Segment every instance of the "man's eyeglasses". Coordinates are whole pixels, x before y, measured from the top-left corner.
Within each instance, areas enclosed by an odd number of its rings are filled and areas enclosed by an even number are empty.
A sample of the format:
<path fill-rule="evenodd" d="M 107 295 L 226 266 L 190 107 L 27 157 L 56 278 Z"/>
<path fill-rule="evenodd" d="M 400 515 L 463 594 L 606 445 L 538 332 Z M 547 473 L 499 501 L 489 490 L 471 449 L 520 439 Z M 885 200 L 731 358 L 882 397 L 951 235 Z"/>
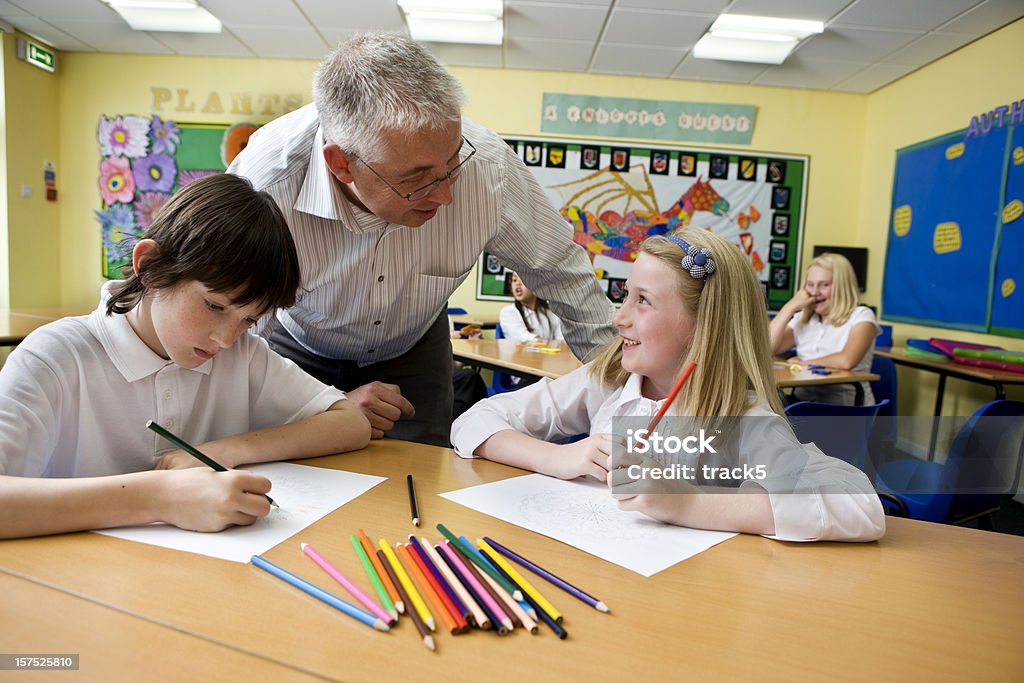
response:
<path fill-rule="evenodd" d="M 462 136 L 463 147 L 460 151 L 460 159 L 457 165 L 452 168 L 441 177 L 426 185 L 408 192 L 402 192 L 383 177 L 365 161 L 358 157 L 355 157 L 380 180 L 385 184 L 398 196 L 410 202 L 415 202 L 425 198 L 433 192 L 445 181 L 452 182 L 457 178 L 467 163 L 475 154 L 477 150 L 470 141 Z M 461 154 L 466 145 L 470 151 L 463 158 Z"/>

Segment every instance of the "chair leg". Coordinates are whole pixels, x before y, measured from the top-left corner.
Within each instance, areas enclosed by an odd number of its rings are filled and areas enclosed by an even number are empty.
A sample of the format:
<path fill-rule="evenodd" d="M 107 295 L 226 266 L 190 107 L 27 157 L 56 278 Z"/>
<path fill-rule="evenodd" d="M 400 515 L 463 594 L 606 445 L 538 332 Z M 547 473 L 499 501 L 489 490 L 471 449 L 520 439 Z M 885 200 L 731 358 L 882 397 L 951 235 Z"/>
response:
<path fill-rule="evenodd" d="M 994 526 L 993 517 L 991 513 L 990 513 L 983 516 L 978 519 L 978 528 L 982 530 L 991 531 L 995 531 Z"/>

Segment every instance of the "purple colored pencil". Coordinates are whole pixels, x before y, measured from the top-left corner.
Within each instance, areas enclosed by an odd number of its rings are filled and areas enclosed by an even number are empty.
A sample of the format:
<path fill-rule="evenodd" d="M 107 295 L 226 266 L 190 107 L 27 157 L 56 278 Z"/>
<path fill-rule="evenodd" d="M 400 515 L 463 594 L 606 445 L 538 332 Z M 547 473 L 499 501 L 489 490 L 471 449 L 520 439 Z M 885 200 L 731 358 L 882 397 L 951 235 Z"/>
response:
<path fill-rule="evenodd" d="M 472 582 L 468 570 L 453 546 L 449 543 L 442 542 L 437 546 L 442 556 L 484 613 L 491 626 L 499 636 L 507 634 L 508 630 L 484 598 L 477 590 L 473 583 L 477 579 L 472 576 Z M 480 628 L 487 628 L 483 624 Z"/>
<path fill-rule="evenodd" d="M 484 540 L 498 552 L 545 579 L 575 597 L 602 612 L 608 613 L 610 610 L 605 603 L 532 562 L 490 538 L 485 536 Z"/>
<path fill-rule="evenodd" d="M 470 613 L 462 601 L 451 586 L 446 578 L 440 571 L 433 560 L 422 547 L 421 543 L 414 534 L 409 534 L 410 545 L 423 561 L 425 565 L 432 574 L 440 587 L 444 590 L 461 617 L 465 620 Z"/>

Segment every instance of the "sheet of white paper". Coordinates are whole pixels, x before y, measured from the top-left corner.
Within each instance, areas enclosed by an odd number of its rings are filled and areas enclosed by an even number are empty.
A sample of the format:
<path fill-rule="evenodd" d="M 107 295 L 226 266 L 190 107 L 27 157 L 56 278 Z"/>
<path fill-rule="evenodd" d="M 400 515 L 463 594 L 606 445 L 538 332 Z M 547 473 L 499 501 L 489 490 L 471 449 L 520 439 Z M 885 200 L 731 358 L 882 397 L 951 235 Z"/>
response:
<path fill-rule="evenodd" d="M 650 576 L 732 537 L 735 533 L 704 531 L 660 523 L 640 513 L 619 510 L 605 485 L 581 480 L 564 481 L 538 474 L 532 474 L 441 494 L 444 498 L 563 542 L 645 576 Z"/>
<path fill-rule="evenodd" d="M 287 463 L 280 462 L 248 466 L 243 469 L 266 476 L 273 482 L 271 495 L 280 508 L 271 508 L 271 514 L 250 526 L 232 527 L 217 533 L 202 533 L 189 531 L 165 524 L 128 527 L 96 531 L 101 534 L 238 562 L 248 562 L 252 555 L 262 553 L 294 535 L 332 511 L 368 491 L 387 478 Z"/>

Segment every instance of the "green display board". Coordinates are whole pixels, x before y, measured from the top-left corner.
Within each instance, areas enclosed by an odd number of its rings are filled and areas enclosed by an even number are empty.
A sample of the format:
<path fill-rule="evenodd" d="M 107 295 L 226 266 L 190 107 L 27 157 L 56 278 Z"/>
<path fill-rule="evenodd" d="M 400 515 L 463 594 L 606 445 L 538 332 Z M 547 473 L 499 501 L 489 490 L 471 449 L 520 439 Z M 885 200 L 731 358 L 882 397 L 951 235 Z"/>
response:
<path fill-rule="evenodd" d="M 686 227 L 710 230 L 734 243 L 746 255 L 760 278 L 768 306 L 778 308 L 791 298 L 800 278 L 800 259 L 805 210 L 808 158 L 798 156 L 661 146 L 644 147 L 606 142 L 585 142 L 543 138 L 506 140 L 532 171 L 553 204 L 574 228 L 574 241 L 584 247 L 610 300 L 621 302 L 625 280 L 643 239 Z M 508 271 L 495 256 L 484 252 L 478 266 L 477 299 L 508 300 Z"/>

